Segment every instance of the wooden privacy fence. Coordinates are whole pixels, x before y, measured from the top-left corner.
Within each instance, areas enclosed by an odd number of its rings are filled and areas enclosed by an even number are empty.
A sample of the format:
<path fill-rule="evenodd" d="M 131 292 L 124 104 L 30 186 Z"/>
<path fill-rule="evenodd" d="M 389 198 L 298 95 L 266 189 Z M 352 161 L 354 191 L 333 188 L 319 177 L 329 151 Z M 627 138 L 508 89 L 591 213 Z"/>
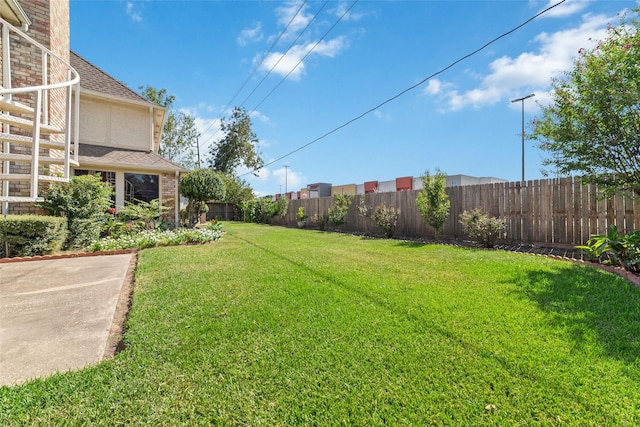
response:
<path fill-rule="evenodd" d="M 441 237 L 447 239 L 459 239 L 464 237 L 458 218 L 463 211 L 479 208 L 491 216 L 507 219 L 507 240 L 513 242 L 567 245 L 584 244 L 592 234 L 605 234 L 610 225 L 614 224 L 624 233 L 640 228 L 640 200 L 619 196 L 601 200 L 602 194 L 595 184 L 583 185 L 574 178 L 557 178 L 553 179 L 527 181 L 523 186 L 520 182 L 514 182 L 453 187 L 445 188 L 451 202 L 450 214 L 441 231 Z M 434 237 L 434 231 L 420 216 L 415 202 L 419 189 L 397 192 L 371 193 L 356 197 L 351 205 L 342 229 L 346 231 L 369 233 L 379 233 L 372 221 L 359 215 L 356 206 L 361 196 L 369 207 L 383 204 L 401 209 L 396 236 L 403 237 Z M 303 205 L 309 218 L 315 214 L 326 214 L 333 201 L 331 197 L 291 200 L 286 217 L 273 222 L 288 226 L 295 226 L 298 207 Z"/>

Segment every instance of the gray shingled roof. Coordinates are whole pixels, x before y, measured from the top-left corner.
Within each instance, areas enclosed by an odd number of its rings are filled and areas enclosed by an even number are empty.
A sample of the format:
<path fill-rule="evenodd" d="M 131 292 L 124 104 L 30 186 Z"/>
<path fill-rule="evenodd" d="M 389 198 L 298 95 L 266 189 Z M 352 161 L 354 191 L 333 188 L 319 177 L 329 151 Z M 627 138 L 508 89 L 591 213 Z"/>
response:
<path fill-rule="evenodd" d="M 112 77 L 91 63 L 74 52 L 70 50 L 70 65 L 80 74 L 80 84 L 81 88 L 137 102 L 144 102 L 155 106 L 140 95 Z"/>
<path fill-rule="evenodd" d="M 187 169 L 168 160 L 153 152 L 124 149 L 109 147 L 86 144 L 80 143 L 78 159 L 81 168 L 89 166 L 110 166 L 117 169 L 127 168 L 155 170 L 165 172 L 170 171 L 187 172 Z"/>

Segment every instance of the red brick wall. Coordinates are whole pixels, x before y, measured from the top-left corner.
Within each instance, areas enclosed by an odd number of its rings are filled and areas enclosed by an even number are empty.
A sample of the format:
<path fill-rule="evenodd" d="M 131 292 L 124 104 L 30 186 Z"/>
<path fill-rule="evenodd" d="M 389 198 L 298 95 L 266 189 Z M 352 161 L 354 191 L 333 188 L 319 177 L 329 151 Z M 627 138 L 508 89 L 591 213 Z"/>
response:
<path fill-rule="evenodd" d="M 160 175 L 160 185 L 161 191 L 160 198 L 162 206 L 171 208 L 172 209 L 165 214 L 166 220 L 175 226 L 179 223 L 177 220 L 175 211 L 176 203 L 179 203 L 179 200 L 176 200 L 176 194 L 178 183 L 178 179 L 174 173 L 165 173 Z"/>

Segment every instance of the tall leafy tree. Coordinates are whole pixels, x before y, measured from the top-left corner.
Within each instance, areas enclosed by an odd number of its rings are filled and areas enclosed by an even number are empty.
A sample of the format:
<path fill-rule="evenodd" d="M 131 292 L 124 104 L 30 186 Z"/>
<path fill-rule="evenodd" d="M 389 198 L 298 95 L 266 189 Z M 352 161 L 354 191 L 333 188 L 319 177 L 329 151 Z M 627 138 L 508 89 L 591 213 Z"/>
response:
<path fill-rule="evenodd" d="M 618 27 L 609 27 L 607 36 L 592 49 L 580 49 L 572 69 L 559 78 L 552 81 L 554 90 L 551 104 L 542 108 L 542 118 L 534 121 L 533 139 L 537 140 L 548 156 L 543 162 L 545 168 L 543 172 L 564 175 L 577 174 L 582 181 L 601 185 L 607 195 L 625 193 L 630 191 L 640 195 L 640 65 L 640 27 L 637 19 L 628 20 L 623 16 Z M 640 9 L 635 9 L 636 17 Z"/>
<path fill-rule="evenodd" d="M 221 120 L 221 129 L 225 136 L 220 140 L 211 145 L 210 150 L 210 167 L 215 170 L 230 175 L 235 175 L 237 167 L 243 165 L 248 168 L 254 170 L 260 169 L 264 163 L 258 152 L 256 146 L 259 140 L 252 129 L 251 120 L 245 109 L 240 107 L 235 107 L 230 118 Z"/>
<path fill-rule="evenodd" d="M 421 215 L 427 224 L 434 228 L 435 232 L 435 240 L 439 239 L 440 231 L 450 213 L 450 201 L 445 191 L 446 178 L 446 174 L 436 168 L 436 173 L 433 177 L 428 170 L 422 178 L 423 186 L 416 199 L 416 204 Z"/>
<path fill-rule="evenodd" d="M 139 88 L 141 90 L 140 94 L 149 101 L 163 107 L 167 108 L 167 118 L 164 126 L 158 154 L 166 158 L 187 168 L 193 168 L 196 162 L 195 155 L 195 147 L 198 142 L 199 134 L 196 128 L 194 119 L 187 114 L 181 111 L 176 111 L 173 106 L 176 96 L 168 94 L 166 89 L 159 90 L 147 85 Z"/>

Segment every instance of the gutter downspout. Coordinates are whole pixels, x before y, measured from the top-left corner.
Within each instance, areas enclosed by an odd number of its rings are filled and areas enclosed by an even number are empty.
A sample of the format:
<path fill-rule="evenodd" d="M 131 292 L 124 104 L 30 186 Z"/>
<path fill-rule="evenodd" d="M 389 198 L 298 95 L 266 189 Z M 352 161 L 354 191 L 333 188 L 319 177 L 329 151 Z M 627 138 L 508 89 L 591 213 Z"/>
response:
<path fill-rule="evenodd" d="M 179 189 L 180 173 L 179 171 L 175 171 L 175 201 L 174 205 L 175 223 L 177 229 L 180 225 L 180 200 Z"/>

